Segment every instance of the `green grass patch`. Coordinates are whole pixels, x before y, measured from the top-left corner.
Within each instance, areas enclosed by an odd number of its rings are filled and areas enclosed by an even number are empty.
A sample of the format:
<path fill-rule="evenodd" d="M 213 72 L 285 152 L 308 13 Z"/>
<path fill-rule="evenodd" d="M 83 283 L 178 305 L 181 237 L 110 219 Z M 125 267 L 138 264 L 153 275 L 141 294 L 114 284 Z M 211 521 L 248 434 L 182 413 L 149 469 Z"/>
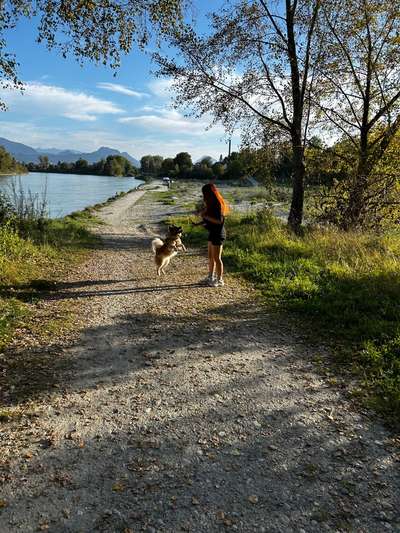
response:
<path fill-rule="evenodd" d="M 165 205 L 173 205 L 177 202 L 175 198 L 173 198 L 176 194 L 177 193 L 172 190 L 167 190 L 169 191 L 151 191 L 147 193 L 150 199 L 150 200 L 155 201 L 161 203 Z"/>
<path fill-rule="evenodd" d="M 21 327 L 29 318 L 32 312 L 30 305 L 38 301 L 42 292 L 50 290 L 54 286 L 54 281 L 66 267 L 79 260 L 86 249 L 91 247 L 98 239 L 89 231 L 89 225 L 97 220 L 87 211 L 80 213 L 75 213 L 62 219 L 48 220 L 27 224 L 17 230 L 11 223 L 0 226 L 0 351 L 8 344 L 16 327 Z"/>
<path fill-rule="evenodd" d="M 252 281 L 261 291 L 268 305 L 280 311 L 290 311 L 301 320 L 306 332 L 316 339 L 331 339 L 339 363 L 357 374 L 361 378 L 363 395 L 366 400 L 395 424 L 400 427 L 400 236 L 398 232 L 380 236 L 371 234 L 349 233 L 311 228 L 305 228 L 302 235 L 294 235 L 267 210 L 247 216 L 231 215 L 227 220 L 228 239 L 225 248 L 224 257 L 229 269 Z M 204 244 L 204 229 L 192 228 L 186 219 L 179 219 L 187 235 L 185 242 L 193 245 Z"/>
<path fill-rule="evenodd" d="M 241 203 L 242 201 L 253 202 L 271 201 L 272 199 L 271 192 L 264 187 L 229 187 L 229 189 L 221 189 L 222 192 L 227 201 L 233 204 Z"/>

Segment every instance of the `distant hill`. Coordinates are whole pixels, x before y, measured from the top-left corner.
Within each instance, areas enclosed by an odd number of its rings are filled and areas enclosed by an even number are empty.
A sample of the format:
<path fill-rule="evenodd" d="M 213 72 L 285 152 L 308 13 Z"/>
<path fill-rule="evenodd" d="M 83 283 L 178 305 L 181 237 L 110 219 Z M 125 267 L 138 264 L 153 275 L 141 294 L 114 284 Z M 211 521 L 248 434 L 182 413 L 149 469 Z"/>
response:
<path fill-rule="evenodd" d="M 0 138 L 0 146 L 3 146 L 7 152 L 8 152 L 18 161 L 23 162 L 21 163 L 36 162 L 38 159 L 39 154 L 36 151 L 36 150 L 28 146 L 21 143 L 14 142 L 4 138 Z"/>
<path fill-rule="evenodd" d="M 130 161 L 134 165 L 139 168 L 141 163 L 136 159 L 126 152 L 120 152 L 119 150 L 107 147 L 102 147 L 93 152 L 87 153 L 74 150 L 61 150 L 53 148 L 41 148 L 35 149 L 29 146 L 0 137 L 0 146 L 2 146 L 18 161 L 25 163 L 37 163 L 39 160 L 39 156 L 47 156 L 50 162 L 55 164 L 60 161 L 69 163 L 74 162 L 80 158 L 87 160 L 90 163 L 94 163 L 111 155 L 121 155 Z"/>
<path fill-rule="evenodd" d="M 53 155 L 57 155 L 61 153 L 69 154 L 73 154 L 78 156 L 83 153 L 81 151 L 73 150 L 64 150 L 53 148 L 46 148 L 40 149 L 42 148 L 36 148 L 36 152 L 37 152 L 41 155 L 47 155 L 51 154 Z"/>

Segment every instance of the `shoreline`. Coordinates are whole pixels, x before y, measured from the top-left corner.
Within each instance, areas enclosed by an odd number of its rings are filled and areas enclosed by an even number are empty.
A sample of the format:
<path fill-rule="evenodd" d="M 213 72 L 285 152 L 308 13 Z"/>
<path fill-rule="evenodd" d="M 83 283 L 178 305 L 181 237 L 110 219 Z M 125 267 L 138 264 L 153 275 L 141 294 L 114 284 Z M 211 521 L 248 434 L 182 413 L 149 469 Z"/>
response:
<path fill-rule="evenodd" d="M 144 181 L 136 187 L 125 192 L 123 191 L 118 193 L 108 198 L 102 202 L 95 204 L 89 205 L 82 209 L 77 211 L 74 211 L 59 218 L 62 219 L 69 217 L 73 218 L 78 215 L 88 213 L 94 214 L 93 212 L 97 213 L 97 212 L 111 204 L 133 193 L 138 192 L 142 192 L 140 188 L 146 185 Z"/>
<path fill-rule="evenodd" d="M 103 174 L 84 173 L 64 172 L 55 172 L 47 170 L 41 171 L 43 170 L 32 170 L 27 172 L 27 174 L 43 174 L 67 176 L 69 175 L 80 176 L 104 177 L 118 179 L 128 179 L 126 178 L 135 179 L 139 179 L 135 176 L 115 176 Z"/>
<path fill-rule="evenodd" d="M 51 215 L 51 211 L 56 208 L 52 207 L 50 201 L 46 201 L 48 209 L 47 210 L 48 212 L 45 217 L 48 220 L 62 220 L 68 217 L 76 217 L 80 214 L 85 214 L 99 209 L 118 199 L 123 197 L 133 192 L 141 190 L 146 184 L 146 182 L 133 176 L 116 177 L 112 176 L 94 175 L 85 175 L 95 178 L 103 178 L 114 179 L 133 180 L 137 183 L 126 183 L 124 184 L 132 187 L 126 191 L 120 191 L 116 190 L 115 193 L 95 203 L 89 203 L 77 209 L 71 207 L 71 211 L 58 215 Z M 0 178 L 2 176 L 6 178 L 19 178 L 38 173 L 43 174 L 38 172 L 23 174 L 0 174 Z M 20 187 L 27 193 L 31 192 L 28 184 L 27 188 L 26 186 Z M 10 188 L 13 181 L 10 181 L 8 186 L 6 182 L 5 186 Z M 37 193 L 31 193 L 34 195 L 42 195 L 44 191 Z M 67 176 L 67 174 L 62 173 L 58 173 L 59 176 Z M 115 187 L 117 188 L 120 182 L 116 180 Z M 18 183 L 14 186 L 19 189 Z M 4 189 L 7 195 L 7 188 Z"/>

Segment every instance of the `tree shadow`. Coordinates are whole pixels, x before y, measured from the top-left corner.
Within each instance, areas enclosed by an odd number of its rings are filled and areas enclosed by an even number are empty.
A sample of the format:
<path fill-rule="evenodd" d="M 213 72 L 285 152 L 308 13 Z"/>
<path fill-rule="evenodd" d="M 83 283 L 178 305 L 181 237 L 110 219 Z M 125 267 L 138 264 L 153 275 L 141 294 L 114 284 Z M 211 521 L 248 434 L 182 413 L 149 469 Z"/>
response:
<path fill-rule="evenodd" d="M 132 388 L 127 404 L 115 406 L 108 398 L 122 394 L 117 383 L 110 384 L 96 406 L 87 406 L 78 418 L 80 430 L 58 435 L 50 445 L 44 440 L 34 448 L 35 454 L 22 472 L 8 479 L 5 496 L 10 495 L 0 520 L 30 532 L 41 521 L 51 533 L 73 531 L 125 532 L 129 527 L 134 531 L 194 531 L 202 533 L 224 531 L 233 527 L 239 531 L 311 531 L 379 531 L 388 520 L 395 528 L 400 522 L 400 515 L 396 500 L 400 486 L 391 451 L 376 443 L 377 428 L 366 426 L 360 417 L 348 417 L 344 423 L 340 410 L 343 404 L 338 396 L 328 408 L 339 413 L 331 418 L 322 408 L 315 410 L 315 395 L 324 399 L 324 385 L 320 384 L 313 392 L 303 391 L 304 383 L 299 379 L 295 388 L 270 394 L 263 378 L 230 373 L 220 382 L 203 382 L 196 387 L 181 387 L 184 372 L 175 377 L 176 387 L 165 384 L 174 377 L 171 371 L 159 382 L 149 373 Z M 186 374 L 186 381 L 193 386 L 196 373 Z M 314 414 L 310 413 L 310 402 L 314 402 Z M 141 399 L 145 390 L 146 400 Z"/>
<path fill-rule="evenodd" d="M 245 304 L 217 306 L 204 315 L 194 315 L 176 316 L 166 303 L 164 314 L 152 313 L 129 313 L 115 317 L 114 324 L 85 328 L 80 337 L 68 350 L 72 353 L 73 375 L 68 377 L 72 389 L 90 388 L 97 387 L 98 381 L 118 379 L 123 381 L 134 372 L 144 368 L 156 361 L 160 364 L 170 364 L 171 354 L 182 350 L 188 358 L 198 358 L 196 350 L 202 350 L 203 346 L 212 351 L 213 357 L 217 358 L 230 352 L 231 348 L 224 340 L 235 328 L 236 348 L 244 354 L 253 349 L 255 337 L 259 331 L 265 331 L 265 316 Z M 6 369 L 9 385 L 6 396 L 8 405 L 18 405 L 55 391 L 67 381 L 65 373 L 71 362 L 58 355 L 65 352 L 65 346 L 55 342 L 46 347 L 12 348 L 12 358 L 8 353 L 2 363 Z M 174 291 L 183 288 L 198 288 L 202 290 L 208 289 L 201 284 L 176 284 L 97 292 L 93 294 L 82 291 L 66 294 L 69 300 L 75 293 L 77 298 L 82 297 L 151 292 Z M 274 341 L 272 337 L 269 341 L 273 345 Z"/>

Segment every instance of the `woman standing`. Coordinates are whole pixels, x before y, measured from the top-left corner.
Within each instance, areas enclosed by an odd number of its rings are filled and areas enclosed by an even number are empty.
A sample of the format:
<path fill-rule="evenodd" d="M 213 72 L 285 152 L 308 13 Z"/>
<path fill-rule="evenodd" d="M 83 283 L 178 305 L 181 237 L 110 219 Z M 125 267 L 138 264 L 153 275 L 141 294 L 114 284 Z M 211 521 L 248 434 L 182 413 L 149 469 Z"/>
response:
<path fill-rule="evenodd" d="M 220 287 L 224 285 L 223 276 L 223 266 L 222 257 L 223 243 L 226 237 L 225 227 L 224 229 L 225 217 L 229 210 L 228 206 L 214 184 L 210 183 L 203 186 L 202 190 L 205 207 L 200 213 L 202 220 L 201 224 L 209 231 L 208 240 L 208 260 L 209 272 L 205 282 L 211 286 L 216 287 Z"/>

